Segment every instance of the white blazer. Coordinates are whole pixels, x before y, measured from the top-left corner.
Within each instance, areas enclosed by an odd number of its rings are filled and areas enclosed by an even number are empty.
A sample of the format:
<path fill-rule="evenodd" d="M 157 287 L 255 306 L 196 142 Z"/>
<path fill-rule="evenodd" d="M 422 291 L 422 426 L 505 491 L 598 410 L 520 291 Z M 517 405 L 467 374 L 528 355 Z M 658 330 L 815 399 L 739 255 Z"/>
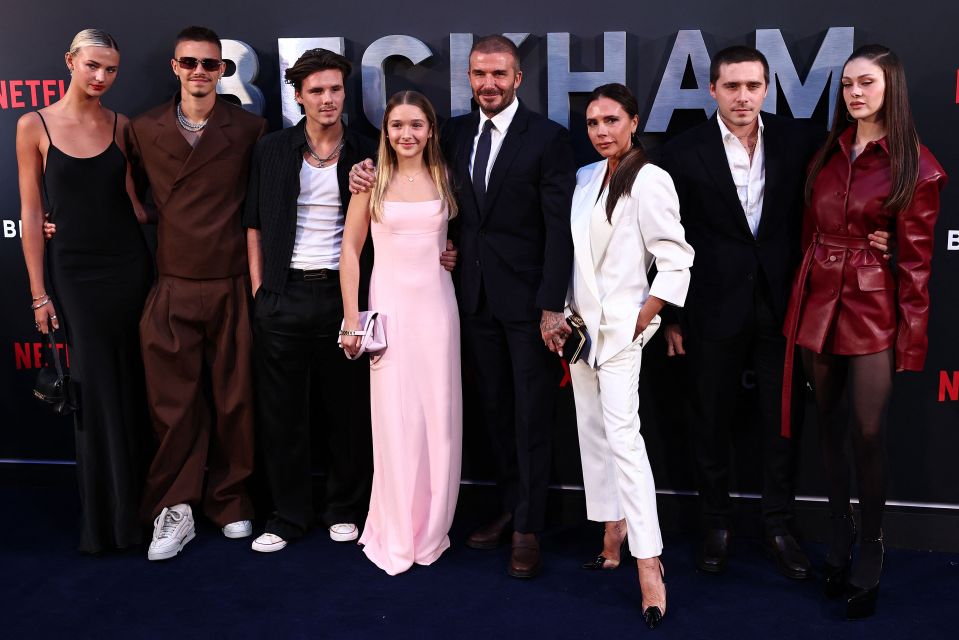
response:
<path fill-rule="evenodd" d="M 605 219 L 606 195 L 600 196 L 607 167 L 607 160 L 582 167 L 577 173 L 577 182 L 572 202 L 571 227 L 574 246 L 574 265 L 567 299 L 568 307 L 583 318 L 593 344 L 587 362 L 591 366 L 599 366 L 631 344 L 639 311 L 650 294 L 679 307 L 684 304 L 689 285 L 694 250 L 686 241 L 680 219 L 678 198 L 671 178 L 663 169 L 648 163 L 638 172 L 630 193 L 619 198 L 612 216 L 612 228 L 601 256 L 593 260 L 589 221 L 598 207 Z M 653 284 L 649 283 L 648 272 L 654 263 L 657 269 Z M 657 316 L 646 333 L 651 336 L 659 322 Z"/>

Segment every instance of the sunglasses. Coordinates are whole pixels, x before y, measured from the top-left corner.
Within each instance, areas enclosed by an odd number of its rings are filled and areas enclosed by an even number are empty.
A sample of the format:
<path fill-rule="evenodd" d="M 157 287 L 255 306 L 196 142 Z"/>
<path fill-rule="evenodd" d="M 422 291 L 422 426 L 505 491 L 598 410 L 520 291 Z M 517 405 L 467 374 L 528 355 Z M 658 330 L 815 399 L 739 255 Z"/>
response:
<path fill-rule="evenodd" d="M 175 60 L 181 67 L 188 70 L 192 70 L 196 68 L 198 64 L 206 71 L 212 72 L 218 70 L 224 62 L 220 59 L 208 58 L 198 59 L 194 57 L 182 57 Z"/>

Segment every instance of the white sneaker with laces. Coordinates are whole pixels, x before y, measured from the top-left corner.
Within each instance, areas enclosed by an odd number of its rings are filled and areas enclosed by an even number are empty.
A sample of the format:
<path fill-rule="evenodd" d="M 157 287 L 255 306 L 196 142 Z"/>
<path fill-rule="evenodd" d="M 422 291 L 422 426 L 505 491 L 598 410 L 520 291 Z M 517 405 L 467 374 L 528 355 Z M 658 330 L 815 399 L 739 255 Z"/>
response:
<path fill-rule="evenodd" d="M 277 535 L 270 533 L 264 533 L 257 537 L 251 545 L 253 550 L 259 552 L 268 553 L 281 550 L 287 546 L 287 541 Z"/>
<path fill-rule="evenodd" d="M 148 559 L 152 561 L 168 559 L 177 555 L 195 536 L 195 529 L 191 506 L 182 503 L 168 508 L 164 508 L 154 522 L 154 528 L 152 540 L 148 550 Z"/>
<path fill-rule="evenodd" d="M 339 542 L 347 542 L 355 540 L 358 538 L 358 529 L 356 525 L 352 523 L 338 523 L 329 527 L 330 538 L 334 541 Z"/>
<path fill-rule="evenodd" d="M 251 520 L 242 520 L 234 522 L 228 524 L 222 528 L 223 535 L 228 538 L 235 539 L 249 537 L 253 532 Z"/>

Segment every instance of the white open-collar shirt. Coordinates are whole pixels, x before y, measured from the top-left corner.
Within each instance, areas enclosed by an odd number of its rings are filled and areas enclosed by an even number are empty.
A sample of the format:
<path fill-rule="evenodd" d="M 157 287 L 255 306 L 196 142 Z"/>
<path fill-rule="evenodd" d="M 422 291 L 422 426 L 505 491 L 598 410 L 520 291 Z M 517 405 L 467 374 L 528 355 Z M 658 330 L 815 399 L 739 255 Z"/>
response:
<path fill-rule="evenodd" d="M 757 141 L 751 162 L 746 148 L 742 143 L 726 126 L 721 116 L 717 116 L 726 155 L 732 177 L 749 227 L 753 236 L 757 236 L 763 206 L 765 183 L 764 126 L 760 115 L 758 117 Z"/>

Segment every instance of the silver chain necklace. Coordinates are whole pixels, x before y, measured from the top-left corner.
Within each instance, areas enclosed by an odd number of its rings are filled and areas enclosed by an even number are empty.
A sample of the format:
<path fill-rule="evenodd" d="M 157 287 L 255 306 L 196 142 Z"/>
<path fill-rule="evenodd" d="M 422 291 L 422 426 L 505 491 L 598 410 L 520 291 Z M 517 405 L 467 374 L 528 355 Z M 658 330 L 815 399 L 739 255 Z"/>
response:
<path fill-rule="evenodd" d="M 345 137 L 340 140 L 332 152 L 328 156 L 321 158 L 314 150 L 307 135 L 305 135 L 306 142 L 310 155 L 318 164 L 320 168 L 322 168 L 340 153 L 345 145 Z"/>
<path fill-rule="evenodd" d="M 182 107 L 179 102 L 177 105 L 176 113 L 178 121 L 181 127 L 190 132 L 197 132 L 202 130 L 207 125 L 209 118 L 206 119 L 201 122 L 197 123 L 191 121 L 186 118 L 182 111 Z"/>

